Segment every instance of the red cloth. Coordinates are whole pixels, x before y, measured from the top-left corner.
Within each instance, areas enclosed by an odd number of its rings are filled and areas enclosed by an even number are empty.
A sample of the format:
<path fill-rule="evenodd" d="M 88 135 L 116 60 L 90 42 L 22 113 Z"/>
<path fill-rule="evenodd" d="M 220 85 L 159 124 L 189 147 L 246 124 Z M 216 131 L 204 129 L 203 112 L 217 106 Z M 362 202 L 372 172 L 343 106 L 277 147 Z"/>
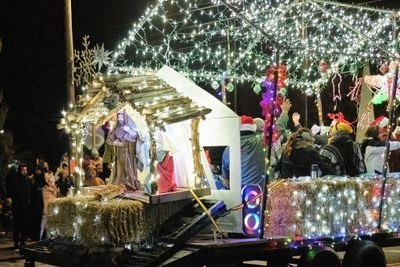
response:
<path fill-rule="evenodd" d="M 384 116 L 381 116 L 376 119 L 376 120 L 371 123 L 371 126 L 380 126 L 378 127 L 382 128 L 388 125 L 389 124 L 389 120 L 388 118 Z"/>
<path fill-rule="evenodd" d="M 176 184 L 174 170 L 174 161 L 172 156 L 168 155 L 166 155 L 163 161 L 157 165 L 157 171 L 159 175 L 158 184 L 158 189 L 159 193 L 162 193 L 176 191 Z"/>

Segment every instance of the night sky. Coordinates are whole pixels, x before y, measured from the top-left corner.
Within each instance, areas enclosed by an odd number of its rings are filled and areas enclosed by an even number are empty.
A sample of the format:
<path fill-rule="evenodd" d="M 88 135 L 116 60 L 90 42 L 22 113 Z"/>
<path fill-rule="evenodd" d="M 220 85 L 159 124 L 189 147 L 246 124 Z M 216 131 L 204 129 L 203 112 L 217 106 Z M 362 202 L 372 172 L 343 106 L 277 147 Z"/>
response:
<path fill-rule="evenodd" d="M 59 0 L 23 1 L 6 1 L 0 0 L 0 36 L 3 40 L 3 48 L 0 54 L 0 86 L 4 91 L 6 101 L 10 109 L 5 127 L 13 133 L 18 154 L 32 158 L 43 157 L 55 165 L 68 147 L 67 137 L 63 132 L 56 129 L 56 125 L 60 118 L 61 112 L 66 105 L 65 70 L 64 12 L 63 7 L 64 1 Z M 143 13 L 149 1 L 115 0 L 94 0 L 76 1 L 72 0 L 72 5 L 74 40 L 74 49 L 83 49 L 81 44 L 83 35 L 90 35 L 91 45 L 104 43 L 106 50 L 113 50 L 121 39 L 126 36 L 131 24 Z"/>
<path fill-rule="evenodd" d="M 25 153 L 33 158 L 44 157 L 53 165 L 58 164 L 61 154 L 67 150 L 67 136 L 55 128 L 60 118 L 62 109 L 66 106 L 65 69 L 64 13 L 63 8 L 64 0 L 0 0 L 0 36 L 3 40 L 3 48 L 0 54 L 0 88 L 4 89 L 6 101 L 10 109 L 7 122 L 6 129 L 13 133 L 18 156 Z M 72 0 L 74 43 L 74 49 L 81 49 L 82 37 L 86 34 L 90 36 L 91 45 L 104 43 L 106 50 L 113 50 L 121 39 L 126 37 L 130 26 L 152 1 L 136 0 Z M 394 0 L 384 1 L 351 1 L 355 2 L 374 2 L 373 5 L 381 7 L 400 8 L 400 1 Z M 238 103 L 243 102 L 239 95 Z"/>

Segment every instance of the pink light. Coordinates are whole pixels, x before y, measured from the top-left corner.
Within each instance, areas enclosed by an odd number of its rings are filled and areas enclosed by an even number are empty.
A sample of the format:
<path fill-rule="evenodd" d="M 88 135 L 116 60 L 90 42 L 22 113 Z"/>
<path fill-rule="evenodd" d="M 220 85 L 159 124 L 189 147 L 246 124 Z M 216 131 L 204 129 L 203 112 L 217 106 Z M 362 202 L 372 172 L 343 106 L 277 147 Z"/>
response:
<path fill-rule="evenodd" d="M 257 231 L 260 225 L 260 218 L 258 214 L 253 213 L 249 213 L 249 215 L 248 213 L 244 219 L 244 224 L 246 228 L 247 229 L 251 231 Z"/>

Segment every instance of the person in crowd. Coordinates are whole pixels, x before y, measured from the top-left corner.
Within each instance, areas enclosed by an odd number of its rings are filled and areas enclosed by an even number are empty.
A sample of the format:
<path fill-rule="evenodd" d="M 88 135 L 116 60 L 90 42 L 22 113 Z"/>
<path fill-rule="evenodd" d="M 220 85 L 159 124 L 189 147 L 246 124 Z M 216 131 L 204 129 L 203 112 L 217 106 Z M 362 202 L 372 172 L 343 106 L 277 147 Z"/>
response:
<path fill-rule="evenodd" d="M 21 164 L 18 169 L 18 173 L 14 180 L 10 182 L 9 188 L 12 201 L 13 225 L 13 233 L 14 249 L 18 249 L 20 246 L 24 246 L 29 234 L 29 229 L 31 214 L 31 182 L 28 176 L 28 168 L 26 164 Z"/>
<path fill-rule="evenodd" d="M 75 187 L 74 186 L 73 178 L 68 174 L 68 165 L 65 163 L 62 164 L 62 169 L 59 173 L 59 177 L 56 181 L 56 185 L 59 189 L 59 195 L 62 197 L 64 197 L 68 195 L 69 188 Z"/>
<path fill-rule="evenodd" d="M 18 167 L 15 163 L 10 166 L 9 167 L 8 171 L 5 177 L 5 198 L 2 203 L 1 213 L 3 214 L 3 218 L 0 222 L 3 228 L 6 232 L 12 232 L 13 227 L 12 204 L 12 194 L 14 183 L 18 174 Z"/>
<path fill-rule="evenodd" d="M 47 238 L 46 227 L 46 216 L 48 212 L 48 204 L 56 198 L 59 192 L 59 188 L 55 185 L 55 181 L 54 176 L 52 171 L 49 171 L 44 174 L 45 184 L 42 189 L 43 199 L 43 211 L 41 223 L 40 234 L 40 240 L 46 239 Z"/>
<path fill-rule="evenodd" d="M 75 160 L 73 158 L 69 158 L 67 153 L 65 153 L 63 154 L 58 167 L 54 176 L 56 181 L 61 177 L 61 173 L 64 172 L 65 168 L 66 165 L 67 167 L 67 171 L 68 175 L 73 176 L 76 171 L 76 167 L 77 167 Z M 68 171 L 68 166 L 70 166 L 69 170 Z"/>
<path fill-rule="evenodd" d="M 11 198 L 12 196 L 11 194 L 13 190 L 14 186 L 14 181 L 15 181 L 18 174 L 18 166 L 13 164 L 9 170 L 7 174 L 5 179 L 6 193 L 6 198 Z"/>
<path fill-rule="evenodd" d="M 99 163 L 97 163 L 94 165 L 96 169 L 97 173 L 97 176 L 103 180 L 105 183 L 107 177 L 106 177 L 104 172 L 103 169 L 103 163 L 97 162 Z"/>
<path fill-rule="evenodd" d="M 31 238 L 36 241 L 40 240 L 40 227 L 42 218 L 43 210 L 43 198 L 42 189 L 45 184 L 44 174 L 44 170 L 43 166 L 39 164 L 35 166 L 34 174 L 31 178 L 31 204 L 32 222 L 30 226 L 31 228 Z"/>
<path fill-rule="evenodd" d="M 312 136 L 314 139 L 314 144 L 315 146 L 318 150 L 328 144 L 329 135 L 331 128 L 330 126 L 319 126 L 315 124 L 311 127 Z"/>
<path fill-rule="evenodd" d="M 365 137 L 361 145 L 361 150 L 364 156 L 367 173 L 374 174 L 376 173 L 381 174 L 383 170 L 384 164 L 384 156 L 386 148 L 386 144 L 388 121 L 386 117 L 380 117 L 375 120 L 367 130 L 365 134 Z M 400 149 L 400 141 L 389 141 L 389 147 L 390 151 L 396 150 Z"/>
<path fill-rule="evenodd" d="M 280 177 L 284 178 L 288 178 L 304 176 L 309 176 L 311 171 L 311 164 L 317 164 L 319 168 L 323 175 L 333 174 L 334 173 L 329 163 L 326 162 L 320 155 L 318 151 L 314 146 L 314 140 L 311 133 L 310 129 L 306 128 L 301 128 L 296 132 L 291 134 L 287 142 L 283 148 L 282 158 L 280 164 Z"/>
<path fill-rule="evenodd" d="M 84 178 L 83 185 L 86 186 L 96 186 L 105 185 L 104 181 L 101 178 L 97 177 L 97 174 L 96 167 L 92 165 L 89 165 L 87 168 L 85 175 L 85 180 Z"/>
<path fill-rule="evenodd" d="M 218 146 L 216 147 L 204 147 L 205 154 L 210 167 L 211 172 L 213 176 L 216 187 L 217 190 L 228 189 L 229 189 L 225 183 L 225 180 L 221 177 L 222 157 L 224 151 L 226 147 L 227 146 Z"/>
<path fill-rule="evenodd" d="M 91 164 L 95 166 L 97 166 L 99 164 L 103 165 L 103 159 L 100 155 L 98 150 L 95 148 L 94 147 L 91 151 L 91 155 L 90 164 Z"/>
<path fill-rule="evenodd" d="M 49 171 L 50 167 L 49 169 L 49 165 L 48 163 L 45 159 L 41 158 L 42 159 L 37 159 L 36 162 L 37 165 L 41 166 L 43 172 L 45 172 Z"/>
<path fill-rule="evenodd" d="M 241 182 L 242 186 L 250 184 L 259 184 L 263 189 L 265 185 L 265 151 L 262 138 L 260 135 L 255 133 L 256 129 L 256 124 L 255 126 L 252 117 L 244 115 L 240 117 L 241 122 L 240 129 L 241 162 Z M 224 151 L 222 161 L 222 177 L 227 181 L 229 181 L 229 146 Z"/>
<path fill-rule="evenodd" d="M 129 118 L 125 112 L 119 112 L 117 115 L 117 123 L 115 128 L 110 133 L 107 138 L 107 143 L 114 146 L 116 151 L 114 168 L 111 179 L 113 184 L 122 184 L 126 186 L 128 190 L 136 191 L 141 188 L 140 182 L 138 178 L 138 168 L 142 171 L 144 162 L 139 158 L 141 146 L 143 142 L 142 138 L 140 137 L 140 133 L 135 123 Z"/>
<path fill-rule="evenodd" d="M 276 122 L 276 138 L 273 138 L 273 142 L 272 146 L 270 164 L 271 168 L 274 172 L 274 178 L 279 178 L 279 168 L 280 162 L 282 155 L 282 151 L 283 145 L 287 140 L 290 131 L 288 130 L 289 114 L 292 104 L 287 98 L 281 105 L 281 113 Z M 292 121 L 294 126 L 295 132 L 301 127 L 300 120 L 300 114 L 295 111 L 292 115 Z"/>
<path fill-rule="evenodd" d="M 82 161 L 82 168 L 85 173 L 86 173 L 88 166 L 93 165 L 91 162 L 91 158 L 90 155 L 83 153 L 82 158 L 83 158 Z"/>
<path fill-rule="evenodd" d="M 299 130 L 302 126 L 300 122 L 300 118 L 301 118 L 300 114 L 297 112 L 293 112 L 292 116 L 292 120 L 294 129 L 294 132 Z"/>
<path fill-rule="evenodd" d="M 359 147 L 352 139 L 350 135 L 353 133 L 353 129 L 348 121 L 343 120 L 335 123 L 332 127 L 330 137 L 328 140 L 328 144 L 323 147 L 320 151 L 320 155 L 330 163 L 334 171 L 334 175 L 347 175 L 351 177 L 355 177 L 365 172 L 365 168 L 361 152 Z"/>

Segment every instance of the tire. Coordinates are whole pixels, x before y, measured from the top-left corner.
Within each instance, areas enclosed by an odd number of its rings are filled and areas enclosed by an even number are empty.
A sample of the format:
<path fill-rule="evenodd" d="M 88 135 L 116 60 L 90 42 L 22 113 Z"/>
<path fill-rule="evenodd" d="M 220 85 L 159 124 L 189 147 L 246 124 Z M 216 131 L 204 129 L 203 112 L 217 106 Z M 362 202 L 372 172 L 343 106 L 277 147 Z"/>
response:
<path fill-rule="evenodd" d="M 383 251 L 381 247 L 380 247 L 375 243 L 371 241 L 367 240 L 353 240 L 349 242 L 343 261 L 343 267 L 386 267 L 386 259 Z"/>
<path fill-rule="evenodd" d="M 267 267 L 287 267 L 289 264 L 289 262 L 292 257 L 292 250 L 290 249 L 286 249 L 282 250 L 279 250 L 273 251 L 266 257 L 267 263 Z"/>
<path fill-rule="evenodd" d="M 301 256 L 300 261 L 298 266 L 301 267 L 340 267 L 342 266 L 340 258 L 338 256 L 334 250 L 330 247 L 329 247 L 323 246 L 325 247 L 315 247 L 310 250 Z"/>

